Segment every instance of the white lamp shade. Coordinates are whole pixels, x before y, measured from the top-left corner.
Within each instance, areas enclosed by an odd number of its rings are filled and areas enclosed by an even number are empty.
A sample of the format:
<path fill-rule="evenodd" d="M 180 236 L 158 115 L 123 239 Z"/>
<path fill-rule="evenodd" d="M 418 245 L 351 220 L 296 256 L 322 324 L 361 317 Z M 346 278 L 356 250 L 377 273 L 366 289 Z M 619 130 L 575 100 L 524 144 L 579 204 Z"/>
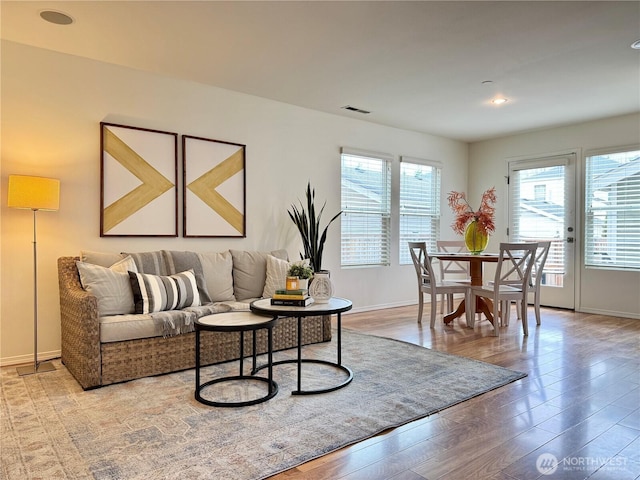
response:
<path fill-rule="evenodd" d="M 59 198 L 60 180 L 41 177 L 17 175 L 10 175 L 8 186 L 8 207 L 36 210 L 44 210 L 55 211 L 59 209 Z"/>

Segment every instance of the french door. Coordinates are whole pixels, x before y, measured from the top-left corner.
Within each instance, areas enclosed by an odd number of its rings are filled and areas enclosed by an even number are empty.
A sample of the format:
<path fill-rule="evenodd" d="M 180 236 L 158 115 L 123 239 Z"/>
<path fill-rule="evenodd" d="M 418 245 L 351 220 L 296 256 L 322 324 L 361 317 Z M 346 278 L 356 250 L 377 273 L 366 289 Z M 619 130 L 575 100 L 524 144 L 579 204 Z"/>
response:
<path fill-rule="evenodd" d="M 525 160 L 509 161 L 509 223 L 508 236 L 510 242 L 551 241 L 551 248 L 543 272 L 543 280 L 541 286 L 541 305 L 571 309 L 575 308 L 575 258 L 577 251 L 576 247 L 575 216 L 575 171 L 576 155 L 572 153 L 550 157 Z"/>

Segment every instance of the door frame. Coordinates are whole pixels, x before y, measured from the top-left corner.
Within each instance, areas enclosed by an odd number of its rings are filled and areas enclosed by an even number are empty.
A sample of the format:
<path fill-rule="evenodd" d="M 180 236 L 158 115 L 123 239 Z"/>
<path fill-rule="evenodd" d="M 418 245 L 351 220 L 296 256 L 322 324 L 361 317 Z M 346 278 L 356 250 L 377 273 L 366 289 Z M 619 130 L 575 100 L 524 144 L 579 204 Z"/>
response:
<path fill-rule="evenodd" d="M 580 311 L 580 290 L 581 276 L 580 278 L 583 246 L 582 234 L 583 230 L 583 217 L 582 190 L 582 167 L 583 161 L 581 148 L 569 149 L 551 152 L 510 157 L 505 159 L 506 181 L 506 192 L 505 225 L 510 228 L 511 211 L 512 207 L 510 200 L 511 196 L 511 188 L 509 180 L 512 164 L 529 162 L 533 164 L 556 158 L 573 156 L 573 177 L 570 182 L 573 187 L 573 192 L 565 192 L 565 197 L 573 199 L 574 204 L 573 223 L 573 239 L 573 266 L 572 270 L 573 278 L 573 306 L 572 310 Z M 510 242 L 510 234 L 505 235 Z M 564 232 L 565 240 L 568 235 Z"/>

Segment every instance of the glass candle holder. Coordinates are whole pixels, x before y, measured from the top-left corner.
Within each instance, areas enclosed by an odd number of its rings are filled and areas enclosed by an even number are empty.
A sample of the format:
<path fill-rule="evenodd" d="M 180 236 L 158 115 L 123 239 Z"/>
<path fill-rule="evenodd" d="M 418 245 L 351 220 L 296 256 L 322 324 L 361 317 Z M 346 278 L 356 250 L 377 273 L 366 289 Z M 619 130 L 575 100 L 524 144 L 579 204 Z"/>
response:
<path fill-rule="evenodd" d="M 297 276 L 287 276 L 286 279 L 286 290 L 297 290 L 299 287 L 299 280 Z"/>

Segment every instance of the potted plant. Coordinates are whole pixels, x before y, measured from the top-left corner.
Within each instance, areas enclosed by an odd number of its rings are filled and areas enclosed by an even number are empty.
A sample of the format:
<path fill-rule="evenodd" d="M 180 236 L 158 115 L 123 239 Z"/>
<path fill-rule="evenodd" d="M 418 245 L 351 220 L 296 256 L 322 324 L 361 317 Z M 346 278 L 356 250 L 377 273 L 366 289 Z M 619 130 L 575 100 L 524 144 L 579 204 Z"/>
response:
<path fill-rule="evenodd" d="M 309 279 L 313 276 L 313 271 L 311 267 L 303 263 L 299 262 L 300 263 L 293 263 L 289 268 L 287 274 L 289 276 L 293 276 L 298 277 L 299 281 L 299 287 L 302 289 L 307 289 Z"/>
<path fill-rule="evenodd" d="M 300 253 L 301 259 L 309 258 L 312 271 L 319 272 L 322 268 L 322 261 L 323 249 L 326 238 L 329 225 L 341 215 L 342 210 L 332 217 L 322 231 L 320 226 L 321 218 L 326 204 L 326 200 L 318 212 L 315 206 L 315 189 L 311 189 L 309 181 L 306 191 L 306 210 L 304 205 L 301 200 L 299 205 L 293 204 L 288 212 L 291 219 L 296 225 L 300 234 L 304 249 L 304 253 Z"/>

